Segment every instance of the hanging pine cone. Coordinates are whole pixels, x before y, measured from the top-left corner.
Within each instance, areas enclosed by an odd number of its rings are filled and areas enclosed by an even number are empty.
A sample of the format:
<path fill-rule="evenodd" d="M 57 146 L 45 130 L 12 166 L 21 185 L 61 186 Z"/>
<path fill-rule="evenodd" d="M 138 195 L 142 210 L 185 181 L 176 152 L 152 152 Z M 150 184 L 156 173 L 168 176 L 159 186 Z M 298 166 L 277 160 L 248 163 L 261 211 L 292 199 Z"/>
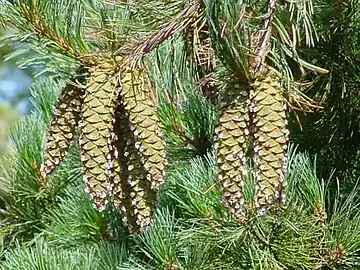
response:
<path fill-rule="evenodd" d="M 286 152 L 288 140 L 288 131 L 286 128 L 286 110 L 284 102 L 283 91 L 278 80 L 274 74 L 269 73 L 264 76 L 259 76 L 253 84 L 253 91 L 251 91 L 251 97 L 253 104 L 254 146 L 254 162 L 256 169 L 256 196 L 255 200 L 257 209 L 260 213 L 264 213 L 269 206 L 275 204 L 280 205 L 285 199 L 284 187 L 286 163 Z"/>
<path fill-rule="evenodd" d="M 221 113 L 218 125 L 215 130 L 215 145 L 217 160 L 219 171 L 218 180 L 223 193 L 224 202 L 234 217 L 239 220 L 243 220 L 243 207 L 245 202 L 243 194 L 244 184 L 244 176 L 246 173 L 246 144 L 249 133 L 248 126 L 249 117 L 248 112 L 247 92 L 242 89 L 237 89 L 233 87 L 226 91 L 225 95 L 225 100 L 221 110 Z"/>
<path fill-rule="evenodd" d="M 138 151 L 135 147 L 135 138 L 129 127 L 129 114 L 125 110 L 123 101 L 119 100 L 115 115 L 113 144 L 115 151 L 114 165 L 112 171 L 112 177 L 111 181 L 113 184 L 112 192 L 115 205 L 121 214 L 124 225 L 127 226 L 132 233 L 140 233 L 146 229 L 151 223 L 153 214 L 156 194 L 150 187 L 150 182 L 146 180 L 147 172 L 143 167 L 141 162 L 141 158 Z"/>
<path fill-rule="evenodd" d="M 77 87 L 72 83 L 69 83 L 61 92 L 56 105 L 53 118 L 51 122 L 50 129 L 45 146 L 44 160 L 40 170 L 44 178 L 45 177 L 51 174 L 59 165 L 64 159 L 73 141 L 80 118 L 81 106 L 83 99 L 84 89 Z"/>
<path fill-rule="evenodd" d="M 114 114 L 115 106 L 116 88 L 114 82 L 114 72 L 110 64 L 104 63 L 90 70 L 90 75 L 87 84 L 82 109 L 82 116 L 80 124 L 81 132 L 80 139 L 81 157 L 84 170 L 84 181 L 86 186 L 86 190 L 89 194 L 94 206 L 100 211 L 105 209 L 109 201 L 108 194 L 109 188 L 109 177 L 111 173 L 111 136 L 113 127 L 112 122 Z"/>
<path fill-rule="evenodd" d="M 135 147 L 139 152 L 141 162 L 148 173 L 146 179 L 150 181 L 152 189 L 158 189 L 164 182 L 166 161 L 165 144 L 159 124 L 159 120 L 157 116 L 153 97 L 151 93 L 151 83 L 145 72 L 139 68 L 133 68 L 126 66 L 121 75 L 121 82 L 122 88 L 120 94 L 125 106 L 125 110 L 129 113 L 129 120 L 130 128 L 134 136 L 135 142 Z"/>

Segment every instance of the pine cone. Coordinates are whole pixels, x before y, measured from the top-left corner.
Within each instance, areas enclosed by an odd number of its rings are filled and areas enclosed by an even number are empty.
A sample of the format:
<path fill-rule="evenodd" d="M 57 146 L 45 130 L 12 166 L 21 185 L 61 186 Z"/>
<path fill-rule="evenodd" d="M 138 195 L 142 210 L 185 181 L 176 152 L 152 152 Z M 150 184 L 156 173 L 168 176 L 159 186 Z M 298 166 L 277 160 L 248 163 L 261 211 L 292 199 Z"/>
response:
<path fill-rule="evenodd" d="M 83 101 L 83 96 L 84 92 L 83 89 L 77 87 L 69 83 L 62 91 L 56 105 L 54 115 L 50 125 L 50 129 L 45 146 L 44 161 L 40 168 L 43 177 L 50 175 L 59 165 L 64 159 L 73 141 L 80 117 L 81 105 Z"/>
<path fill-rule="evenodd" d="M 239 220 L 243 220 L 243 213 L 244 199 L 243 194 L 244 182 L 243 175 L 246 174 L 246 144 L 249 133 L 248 128 L 248 123 L 249 119 L 248 114 L 247 96 L 245 92 L 240 89 L 234 88 L 227 90 L 225 98 L 227 99 L 222 107 L 219 123 L 215 130 L 215 146 L 217 158 L 217 162 L 219 169 L 219 174 L 218 178 L 223 194 L 223 198 L 226 205 L 235 218 Z"/>
<path fill-rule="evenodd" d="M 146 179 L 150 181 L 152 189 L 158 189 L 164 182 L 166 161 L 165 144 L 162 132 L 159 125 L 159 120 L 156 113 L 156 109 L 153 102 L 154 99 L 151 94 L 151 84 L 146 74 L 140 69 L 133 69 L 129 67 L 126 67 L 121 74 L 121 82 L 122 86 L 121 95 L 125 105 L 125 109 L 129 114 L 130 127 L 135 139 L 135 148 L 139 150 L 141 159 L 141 162 L 148 173 Z"/>
<path fill-rule="evenodd" d="M 286 153 L 288 138 L 288 131 L 286 127 L 287 122 L 286 117 L 286 110 L 283 95 L 283 91 L 277 79 L 271 73 L 264 77 L 258 77 L 253 86 L 253 90 L 250 95 L 253 102 L 254 145 L 254 164 L 257 169 L 256 176 L 257 185 L 256 188 L 256 206 L 259 212 L 264 213 L 269 206 L 273 204 L 281 204 L 285 197 L 283 190 L 284 186 L 286 162 Z"/>
<path fill-rule="evenodd" d="M 112 192 L 115 205 L 121 214 L 124 225 L 127 226 L 132 233 L 140 233 L 146 229 L 151 224 L 154 208 L 156 193 L 150 189 L 150 182 L 146 180 L 147 171 L 142 167 L 141 159 L 135 145 L 135 141 L 134 136 L 129 127 L 129 114 L 125 111 L 124 106 L 121 100 L 117 107 L 116 114 L 114 142 L 113 144 L 116 150 L 113 169 L 113 175 L 112 179 L 113 187 Z"/>
<path fill-rule="evenodd" d="M 100 211 L 104 210 L 108 203 L 108 192 L 111 188 L 109 185 L 109 178 L 111 171 L 111 158 L 112 145 L 111 136 L 113 127 L 112 122 L 114 114 L 115 106 L 116 88 L 112 77 L 114 73 L 110 65 L 106 63 L 90 70 L 90 77 L 87 84 L 82 110 L 82 118 L 80 123 L 81 133 L 79 141 L 82 153 L 82 161 L 84 169 L 84 181 L 86 185 L 86 190 L 89 194 L 94 206 Z"/>

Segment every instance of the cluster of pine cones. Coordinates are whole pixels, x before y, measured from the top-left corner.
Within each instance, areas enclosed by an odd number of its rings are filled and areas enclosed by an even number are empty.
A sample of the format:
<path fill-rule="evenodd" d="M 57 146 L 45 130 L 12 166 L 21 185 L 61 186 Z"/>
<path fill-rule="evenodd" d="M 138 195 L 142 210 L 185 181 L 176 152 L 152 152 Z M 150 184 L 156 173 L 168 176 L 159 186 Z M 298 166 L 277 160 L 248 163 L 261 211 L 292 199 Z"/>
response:
<path fill-rule="evenodd" d="M 151 83 L 145 70 L 124 65 L 119 68 L 110 61 L 104 61 L 100 64 L 89 69 L 85 88 L 69 84 L 64 88 L 57 103 L 46 144 L 45 158 L 41 170 L 44 177 L 52 173 L 63 160 L 79 128 L 80 130 L 79 142 L 84 173 L 83 178 L 89 195 L 94 206 L 100 211 L 104 210 L 111 201 L 121 214 L 124 223 L 132 233 L 140 233 L 150 225 L 154 211 L 157 192 L 164 181 L 166 164 L 167 164 L 164 140 L 156 113 L 155 99 L 152 95 Z M 223 193 L 224 202 L 234 217 L 240 221 L 244 219 L 245 202 L 244 187 L 249 175 L 247 152 L 250 144 L 253 150 L 253 164 L 255 180 L 255 209 L 262 214 L 272 205 L 280 205 L 285 201 L 284 184 L 286 161 L 287 136 L 285 108 L 282 89 L 275 75 L 268 73 L 257 77 L 247 90 L 232 84 L 224 93 L 219 122 L 215 131 L 215 147 L 219 171 L 218 180 Z"/>
<path fill-rule="evenodd" d="M 154 205 L 157 191 L 164 181 L 166 161 L 165 145 L 156 112 L 155 104 L 151 89 L 151 83 L 145 71 L 141 68 L 132 68 L 129 64 L 118 67 L 110 59 L 94 67 L 89 69 L 85 87 L 76 86 L 70 83 L 63 89 L 56 106 L 45 148 L 45 154 L 44 161 L 41 167 L 41 173 L 45 177 L 52 173 L 63 160 L 71 145 L 78 129 L 80 130 L 79 142 L 81 150 L 81 159 L 84 170 L 83 179 L 88 193 L 95 208 L 102 212 L 112 201 L 120 212 L 124 223 L 133 234 L 141 232 L 150 225 L 154 209 Z"/>
<path fill-rule="evenodd" d="M 245 182 L 250 180 L 249 176 L 252 169 L 255 182 L 255 196 L 254 201 L 255 205 L 251 206 L 253 202 L 248 202 L 248 209 L 255 209 L 261 214 L 265 213 L 271 206 L 280 207 L 285 201 L 285 193 L 284 188 L 285 184 L 286 156 L 288 137 L 285 102 L 282 88 L 276 76 L 270 72 L 257 77 L 249 86 L 233 85 L 225 90 L 222 101 L 219 123 L 215 131 L 215 146 L 219 171 L 218 179 L 223 193 L 224 202 L 234 217 L 240 221 L 244 221 L 246 206 L 244 194 Z M 250 144 L 252 151 L 253 166 L 249 166 L 247 155 Z"/>

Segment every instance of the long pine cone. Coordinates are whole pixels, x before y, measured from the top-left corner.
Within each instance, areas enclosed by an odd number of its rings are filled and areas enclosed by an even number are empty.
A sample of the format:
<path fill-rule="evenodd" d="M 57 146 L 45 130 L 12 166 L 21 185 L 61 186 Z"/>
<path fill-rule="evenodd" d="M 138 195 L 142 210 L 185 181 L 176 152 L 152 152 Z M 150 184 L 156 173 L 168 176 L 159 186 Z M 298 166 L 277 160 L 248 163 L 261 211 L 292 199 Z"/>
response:
<path fill-rule="evenodd" d="M 257 78 L 253 85 L 253 91 L 251 91 L 251 99 L 253 103 L 254 145 L 254 163 L 256 170 L 256 180 L 255 197 L 256 206 L 259 212 L 263 213 L 268 209 L 270 205 L 281 205 L 285 199 L 284 187 L 286 163 L 286 152 L 288 140 L 288 131 L 286 127 L 287 122 L 286 117 L 286 109 L 283 95 L 283 91 L 275 75 L 268 73 L 267 76 Z"/>
<path fill-rule="evenodd" d="M 223 193 L 223 199 L 225 204 L 234 217 L 239 220 L 243 220 L 243 209 L 245 201 L 243 196 L 244 182 L 244 176 L 246 173 L 246 145 L 249 133 L 248 126 L 249 117 L 248 112 L 247 96 L 246 91 L 232 87 L 226 90 L 225 96 L 218 125 L 215 130 L 215 147 L 218 167 L 219 171 L 218 180 Z"/>
<path fill-rule="evenodd" d="M 73 141 L 80 118 L 81 106 L 83 100 L 84 90 L 70 83 L 63 88 L 59 97 L 55 108 L 54 115 L 51 122 L 50 129 L 45 146 L 44 160 L 40 170 L 44 178 L 45 177 L 51 174 L 59 165 L 64 159 Z"/>
<path fill-rule="evenodd" d="M 126 66 L 121 75 L 121 92 L 120 94 L 125 106 L 125 110 L 129 115 L 129 120 L 130 128 L 134 136 L 135 142 L 135 147 L 139 152 L 141 162 L 148 173 L 146 178 L 151 184 L 151 188 L 155 190 L 159 189 L 164 182 L 165 172 L 165 167 L 167 163 L 165 148 L 165 144 L 162 132 L 160 128 L 153 97 L 151 91 L 151 83 L 145 72 L 139 68 L 133 68 Z"/>
<path fill-rule="evenodd" d="M 84 174 L 83 179 L 86 186 L 86 190 L 90 197 L 95 207 L 100 211 L 104 210 L 108 204 L 109 200 L 109 190 L 111 189 L 109 179 L 111 172 L 111 158 L 112 145 L 111 136 L 113 128 L 112 121 L 114 114 L 115 106 L 116 88 L 114 82 L 114 73 L 110 64 L 104 63 L 90 70 L 90 76 L 88 80 L 82 110 L 82 116 L 80 124 L 81 132 L 80 139 L 81 157 L 84 170 Z"/>
<path fill-rule="evenodd" d="M 112 171 L 112 180 L 113 186 L 112 193 L 115 206 L 121 214 L 124 225 L 128 227 L 130 232 L 137 234 L 145 230 L 151 223 L 154 209 L 156 193 L 150 188 L 150 182 L 146 180 L 147 173 L 141 162 L 141 158 L 138 151 L 135 147 L 135 139 L 133 133 L 130 129 L 129 124 L 129 114 L 125 110 L 123 101 L 119 100 L 115 114 L 114 140 L 113 144 L 115 151 L 114 165 Z"/>

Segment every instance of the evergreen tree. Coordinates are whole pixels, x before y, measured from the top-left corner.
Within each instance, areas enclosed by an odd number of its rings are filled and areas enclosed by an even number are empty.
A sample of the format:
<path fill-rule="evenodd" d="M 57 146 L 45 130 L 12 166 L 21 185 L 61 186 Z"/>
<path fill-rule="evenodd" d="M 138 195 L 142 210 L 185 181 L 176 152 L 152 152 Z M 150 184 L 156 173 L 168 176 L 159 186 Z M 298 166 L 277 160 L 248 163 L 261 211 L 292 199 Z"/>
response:
<path fill-rule="evenodd" d="M 0 0 L 0 22 L 14 31 L 3 43 L 22 42 L 25 48 L 15 55 L 22 66 L 44 65 L 30 89 L 33 112 L 17 124 L 10 134 L 14 148 L 0 174 L 0 269 L 275 269 L 359 269 L 360 235 L 360 217 L 357 185 L 345 197 L 339 188 L 334 190 L 328 183 L 340 185 L 337 179 L 318 180 L 315 160 L 293 147 L 288 147 L 287 115 L 290 109 L 313 110 L 320 107 L 316 95 L 312 95 L 313 100 L 305 96 L 304 90 L 312 91 L 329 71 L 317 65 L 323 61 L 324 55 L 317 46 L 336 37 L 336 33 L 327 30 L 329 15 L 339 4 L 326 5 L 319 1 L 257 1 L 223 0 L 165 1 L 40 0 L 10 1 Z M 355 51 L 353 47 L 344 53 L 349 56 Z M 305 78 L 312 79 L 313 85 L 305 84 Z M 356 15 L 349 19 L 356 24 Z"/>

